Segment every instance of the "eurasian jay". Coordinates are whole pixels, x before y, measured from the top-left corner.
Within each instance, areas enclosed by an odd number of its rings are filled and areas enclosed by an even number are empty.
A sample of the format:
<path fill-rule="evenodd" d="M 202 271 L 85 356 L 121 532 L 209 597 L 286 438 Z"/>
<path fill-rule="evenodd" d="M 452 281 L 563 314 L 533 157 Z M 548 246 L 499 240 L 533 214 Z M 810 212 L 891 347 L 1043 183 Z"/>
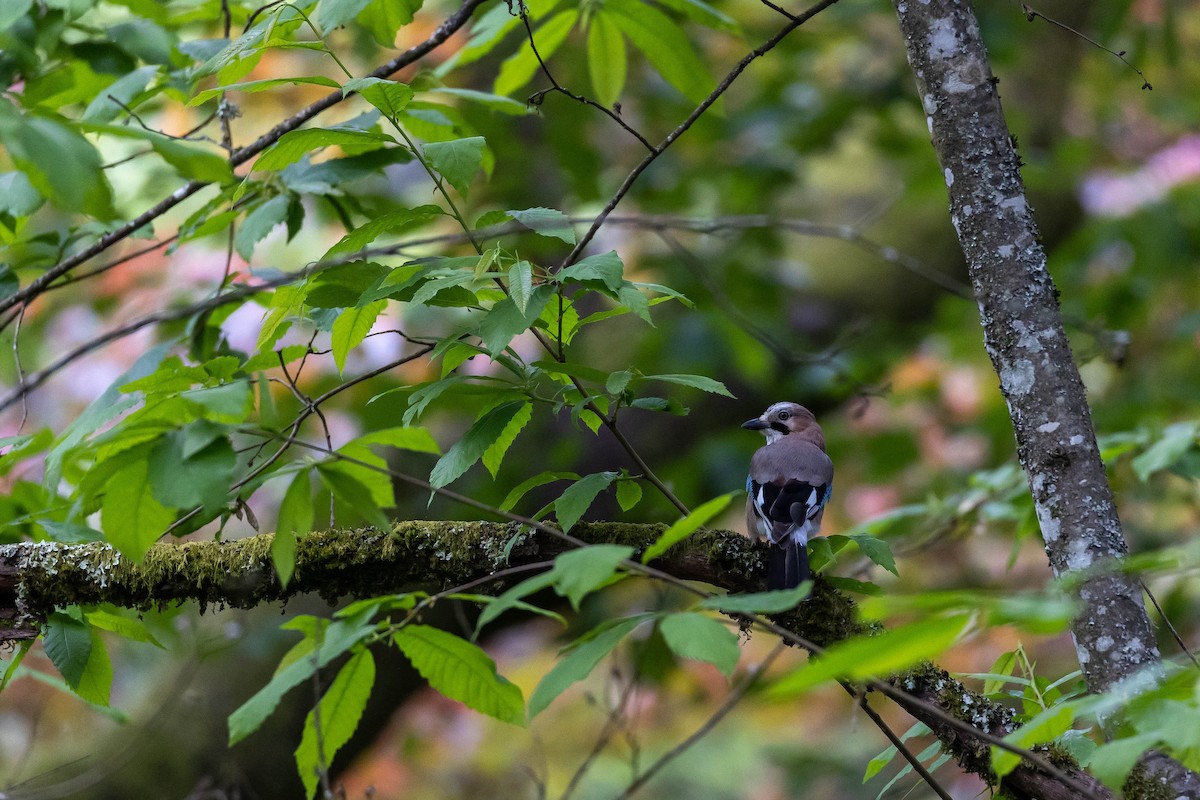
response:
<path fill-rule="evenodd" d="M 825 451 L 825 440 L 822 430 L 809 410 L 795 403 L 780 402 L 772 405 L 760 416 L 741 424 L 744 429 L 763 431 L 767 443 L 756 451 L 751 461 L 747 484 L 747 527 L 753 539 L 767 538 L 769 544 L 767 587 L 773 590 L 794 588 L 810 576 L 807 548 L 807 540 L 819 530 L 824 508 L 832 493 L 833 464 Z"/>

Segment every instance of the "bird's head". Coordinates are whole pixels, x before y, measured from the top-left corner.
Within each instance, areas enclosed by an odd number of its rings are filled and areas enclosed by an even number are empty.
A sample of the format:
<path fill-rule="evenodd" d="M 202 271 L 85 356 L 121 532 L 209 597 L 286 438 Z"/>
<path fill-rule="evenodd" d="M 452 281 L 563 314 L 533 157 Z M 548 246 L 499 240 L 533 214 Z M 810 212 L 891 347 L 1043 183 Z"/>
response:
<path fill-rule="evenodd" d="M 797 433 L 806 433 L 811 437 L 820 439 L 822 446 L 824 440 L 819 427 L 812 412 L 800 405 L 792 402 L 779 402 L 768 407 L 761 416 L 746 421 L 741 426 L 746 429 L 763 431 L 769 445 L 787 435 Z"/>

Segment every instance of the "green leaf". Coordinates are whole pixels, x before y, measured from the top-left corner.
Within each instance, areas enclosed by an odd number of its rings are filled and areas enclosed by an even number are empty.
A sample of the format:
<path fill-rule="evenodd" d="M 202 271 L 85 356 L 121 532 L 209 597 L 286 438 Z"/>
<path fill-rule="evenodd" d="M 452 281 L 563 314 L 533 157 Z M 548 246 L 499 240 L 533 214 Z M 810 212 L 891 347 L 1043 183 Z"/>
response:
<path fill-rule="evenodd" d="M 615 472 L 602 472 L 588 475 L 577 481 L 567 488 L 554 503 L 555 513 L 560 526 L 564 532 L 568 532 L 578 521 L 590 506 L 598 494 L 609 486 L 619 475 Z"/>
<path fill-rule="evenodd" d="M 542 207 L 520 210 L 509 210 L 505 212 L 510 217 L 539 234 L 547 237 L 556 238 L 572 245 L 576 243 L 576 237 L 568 217 L 560 211 L 554 209 Z"/>
<path fill-rule="evenodd" d="M 321 260 L 328 260 L 336 256 L 355 252 L 366 247 L 375 241 L 381 235 L 407 229 L 418 226 L 444 215 L 442 209 L 433 205 L 425 205 L 419 207 L 388 212 L 374 218 L 348 233 L 325 253 Z"/>
<path fill-rule="evenodd" d="M 671 547 L 688 537 L 693 533 L 726 508 L 735 495 L 742 495 L 741 491 L 713 498 L 670 526 L 643 554 L 641 560 L 643 564 L 647 564 L 664 553 Z"/>
<path fill-rule="evenodd" d="M 1158 440 L 1146 450 L 1132 460 L 1131 465 L 1140 481 L 1145 482 L 1152 474 L 1170 467 L 1196 445 L 1197 422 L 1184 422 L 1168 426 Z"/>
<path fill-rule="evenodd" d="M 505 454 L 532 417 L 532 403 L 526 402 L 510 420 L 500 435 L 482 455 L 482 462 L 494 479 L 495 478 Z"/>
<path fill-rule="evenodd" d="M 75 129 L 53 119 L 20 114 L 7 100 L 0 100 L 0 140 L 13 164 L 24 173 L 38 192 L 64 211 L 84 213 L 103 221 L 114 217 L 111 189 L 103 172 L 101 159 L 95 148 Z"/>
<path fill-rule="evenodd" d="M 704 376 L 679 374 L 668 374 L 664 375 L 649 375 L 636 379 L 640 381 L 656 381 L 670 383 L 699 389 L 705 392 L 717 394 L 733 399 L 734 397 L 721 382 Z"/>
<path fill-rule="evenodd" d="M 420 673 L 436 691 L 481 713 L 515 725 L 523 725 L 525 708 L 523 695 L 518 687 L 497 674 L 494 662 L 486 653 L 474 644 L 444 631 L 424 625 L 407 625 L 394 634 L 395 643 Z"/>
<path fill-rule="evenodd" d="M 354 18 L 374 0 L 321 0 L 313 18 L 320 29 L 327 33 L 333 29 L 342 25 Z"/>
<path fill-rule="evenodd" d="M 87 624 L 63 613 L 56 612 L 51 614 L 47 622 L 43 642 L 44 649 L 57 670 L 72 688 L 78 685 L 88 664 L 93 643 L 90 628 Z"/>
<path fill-rule="evenodd" d="M 602 106 L 611 107 L 619 100 L 626 81 L 627 57 L 624 37 L 617 26 L 608 15 L 602 12 L 592 14 L 587 41 L 587 54 L 590 79 L 598 101 Z"/>
<path fill-rule="evenodd" d="M 541 713 L 552 701 L 573 684 L 587 677 L 601 660 L 605 657 L 636 627 L 654 616 L 649 613 L 603 624 L 577 643 L 566 657 L 560 660 L 540 682 L 530 697 L 528 713 L 531 719 Z"/>
<path fill-rule="evenodd" d="M 352 656 L 342 667 L 315 709 L 307 715 L 301 742 L 295 753 L 296 763 L 308 798 L 314 797 L 319 783 L 318 767 L 330 765 L 338 751 L 346 744 L 356 729 L 363 714 L 375 681 L 375 663 L 369 650 L 364 648 Z"/>
<path fill-rule="evenodd" d="M 517 53 L 505 60 L 502 64 L 494 84 L 493 91 L 500 95 L 511 95 L 530 81 L 539 68 L 538 60 L 526 39 Z M 568 9 L 556 14 L 535 30 L 534 35 L 538 50 L 543 60 L 550 58 L 563 42 L 575 24 L 579 16 L 578 9 Z"/>
<path fill-rule="evenodd" d="M 387 446 L 410 451 L 440 455 L 441 451 L 437 443 L 427 429 L 420 427 L 399 426 L 369 432 L 355 439 L 351 444 L 358 444 L 376 446 Z M 339 450 L 347 451 L 349 444 Z"/>
<path fill-rule="evenodd" d="M 87 123 L 80 126 L 86 131 L 123 138 L 131 138 L 145 142 L 183 177 L 204 182 L 222 183 L 230 179 L 233 173 L 227 160 L 216 152 L 203 145 L 162 135 L 140 127 L 92 123 Z"/>
<path fill-rule="evenodd" d="M 521 601 L 527 596 L 553 585 L 557 578 L 553 571 L 547 571 L 522 581 L 504 592 L 486 605 L 478 617 L 473 637 L 477 637 L 485 625 L 498 617 L 506 611 L 515 608 L 521 608 L 554 617 L 565 624 L 565 620 L 560 615 L 534 607 Z"/>
<path fill-rule="evenodd" d="M 817 660 L 783 677 L 766 691 L 773 699 L 786 699 L 800 695 L 828 680 L 839 678 L 854 680 L 878 676 L 885 676 L 925 659 L 931 659 L 950 647 L 965 628 L 970 618 L 969 613 L 954 616 L 931 618 L 873 636 L 859 637 L 831 647 Z"/>
<path fill-rule="evenodd" d="M 107 541 L 134 563 L 140 563 L 148 550 L 174 520 L 175 515 L 155 498 L 150 479 L 148 461 L 140 460 L 125 466 L 114 474 L 107 483 L 101 506 L 101 522 Z"/>
<path fill-rule="evenodd" d="M 220 86 L 199 92 L 188 102 L 188 106 L 197 106 L 226 92 L 258 93 L 285 85 L 315 85 L 336 88 L 340 85 L 333 79 L 322 76 L 293 76 L 249 81 Z"/>
<path fill-rule="evenodd" d="M 605 5 L 605 13 L 642 53 L 666 81 L 693 103 L 703 102 L 714 87 L 707 65 L 692 45 L 689 37 L 678 24 L 652 6 L 639 0 L 612 0 Z"/>
<path fill-rule="evenodd" d="M 498 507 L 501 511 L 510 511 L 523 496 L 533 489 L 546 484 L 560 480 L 578 480 L 580 476 L 575 472 L 547 471 L 538 474 L 524 481 L 510 491 Z"/>
<path fill-rule="evenodd" d="M 34 0 L 8 0 L 0 9 L 0 32 L 5 31 L 26 14 L 32 6 Z"/>
<path fill-rule="evenodd" d="M 463 88 L 440 87 L 436 89 L 428 90 L 425 94 L 444 94 L 464 99 L 484 106 L 491 110 L 512 116 L 527 116 L 536 110 L 524 103 L 505 96 Z"/>
<path fill-rule="evenodd" d="M 868 535 L 854 535 L 849 537 L 854 541 L 861 551 L 865 555 L 875 564 L 898 576 L 896 565 L 890 546 L 887 542 Z"/>
<path fill-rule="evenodd" d="M 257 206 L 249 213 L 236 233 L 234 240 L 234 249 L 247 261 L 252 257 L 255 246 L 277 225 L 282 223 L 286 220 L 290 203 L 289 197 L 278 195 Z"/>
<path fill-rule="evenodd" d="M 514 337 L 528 329 L 538 318 L 554 293 L 551 286 L 543 284 L 535 287 L 528 302 L 524 314 L 519 310 L 512 298 L 506 298 L 494 304 L 480 322 L 480 335 L 483 344 L 490 356 L 495 357 L 502 353 Z"/>
<path fill-rule="evenodd" d="M 732 614 L 773 614 L 791 610 L 808 597 L 812 590 L 812 581 L 805 581 L 793 589 L 710 597 L 701 601 L 697 607 L 721 611 Z"/>
<path fill-rule="evenodd" d="M 866 768 L 862 781 L 864 784 L 881 771 L 894 758 L 898 751 L 895 746 L 890 746 L 878 755 L 871 759 Z M 922 736 L 928 734 L 931 730 L 923 723 L 918 722 L 909 728 L 900 738 L 902 743 L 915 736 Z"/>
<path fill-rule="evenodd" d="M 112 632 L 132 641 L 148 643 L 160 648 L 164 647 L 149 631 L 144 621 L 140 619 L 116 615 L 102 609 L 98 609 L 86 613 L 85 617 L 89 624 L 96 628 Z"/>
<path fill-rule="evenodd" d="M 158 66 L 143 66 L 128 73 L 117 79 L 91 101 L 80 117 L 82 121 L 103 123 L 112 122 L 118 115 L 126 113 L 121 105 L 130 106 L 135 98 L 145 90 L 151 79 L 160 72 Z"/>
<path fill-rule="evenodd" d="M 1097 747 L 1086 766 L 1090 772 L 1107 786 L 1114 790 L 1122 790 L 1129 773 L 1146 750 L 1160 745 L 1163 741 L 1161 734 L 1154 732 L 1138 734 L 1104 743 Z"/>
<path fill-rule="evenodd" d="M 633 555 L 633 547 L 622 545 L 602 544 L 583 547 L 560 554 L 556 559 L 552 573 L 556 591 L 569 600 L 573 608 L 578 609 L 583 597 L 612 582 L 621 563 Z"/>
<path fill-rule="evenodd" d="M 78 695 L 87 702 L 104 707 L 109 706 L 113 676 L 113 669 L 106 647 L 97 630 L 90 628 L 91 645 L 87 661 L 77 683 L 73 688 Z"/>
<path fill-rule="evenodd" d="M 711 663 L 728 678 L 736 667 L 740 657 L 740 649 L 737 636 L 727 627 L 711 617 L 696 613 L 686 612 L 667 615 L 659 624 L 659 628 L 668 646 L 677 656 Z"/>
<path fill-rule="evenodd" d="M 517 309 L 523 317 L 526 314 L 533 290 L 532 277 L 532 266 L 528 261 L 520 260 L 513 264 L 509 271 L 508 279 L 509 283 L 508 287 L 509 295 Z"/>
<path fill-rule="evenodd" d="M 369 608 L 358 615 L 340 619 L 328 625 L 316 651 L 316 657 L 297 658 L 276 672 L 270 681 L 228 717 L 229 745 L 234 745 L 258 729 L 261 725 L 274 711 L 285 693 L 310 677 L 315 669 L 323 667 L 372 633 L 375 627 L 369 621 L 373 610 Z"/>
<path fill-rule="evenodd" d="M 1070 704 L 1061 704 L 1046 709 L 1004 738 L 1005 741 L 1023 749 L 1029 749 L 1035 745 L 1052 741 L 1073 726 L 1075 715 L 1075 708 Z M 992 745 L 991 750 L 992 766 L 998 777 L 1002 778 L 1018 766 L 1020 762 L 1020 756 Z"/>
<path fill-rule="evenodd" d="M 558 272 L 555 277 L 557 281 L 565 283 L 570 282 L 599 281 L 611 292 L 618 292 L 623 282 L 624 265 L 620 258 L 614 250 L 606 253 L 589 256 Z"/>
<path fill-rule="evenodd" d="M 401 82 L 372 77 L 350 80 L 342 86 L 343 96 L 351 92 L 356 92 L 388 118 L 394 118 L 406 108 L 414 96 L 413 90 L 407 85 Z"/>
<path fill-rule="evenodd" d="M 379 45 L 386 48 L 396 48 L 396 36 L 400 28 L 412 22 L 415 14 L 422 6 L 424 0 L 377 0 L 365 8 L 358 17 L 359 22 L 371 31 Z"/>
<path fill-rule="evenodd" d="M 277 142 L 262 153 L 254 164 L 254 170 L 259 171 L 280 170 L 298 161 L 305 155 L 314 149 L 337 145 L 354 147 L 360 149 L 364 147 L 381 146 L 395 142 L 394 138 L 385 134 L 348 128 L 310 128 L 287 132 Z"/>
<path fill-rule="evenodd" d="M 334 322 L 332 330 L 331 347 L 335 362 L 339 373 L 343 372 L 349 351 L 363 342 L 378 318 L 387 305 L 388 300 L 379 300 L 360 308 L 348 308 L 341 312 Z"/>
<path fill-rule="evenodd" d="M 435 465 L 431 473 L 430 482 L 436 489 L 447 485 L 458 478 L 471 466 L 501 437 L 511 420 L 527 405 L 525 401 L 515 401 L 502 404 L 488 411 L 473 424 L 464 435 Z"/>
<path fill-rule="evenodd" d="M 634 479 L 623 479 L 618 482 L 616 493 L 618 503 L 623 511 L 628 511 L 635 507 L 642 498 L 643 492 L 641 485 Z"/>
<path fill-rule="evenodd" d="M 476 136 L 444 142 L 434 142 L 424 145 L 424 152 L 434 169 L 462 195 L 466 197 L 472 180 L 481 168 L 485 144 L 484 138 Z"/>
<path fill-rule="evenodd" d="M 385 531 L 391 529 L 391 522 L 382 511 L 368 487 L 342 469 L 323 464 L 316 467 L 323 482 L 337 500 L 377 528 Z"/>
<path fill-rule="evenodd" d="M 282 586 L 286 587 L 293 576 L 295 565 L 296 543 L 297 538 L 311 531 L 314 520 L 310 475 L 308 470 L 303 470 L 297 473 L 289 485 L 280 504 L 276 529 L 272 542 L 271 553 L 272 562 Z"/>
<path fill-rule="evenodd" d="M 163 436 L 149 454 L 149 475 L 154 497 L 167 508 L 191 508 L 199 505 L 211 509 L 223 505 L 226 501 L 233 471 L 236 465 L 236 456 L 228 439 L 220 437 L 191 454 L 186 453 L 187 437 L 186 429 Z"/>
<path fill-rule="evenodd" d="M 30 215 L 43 204 L 44 198 L 33 186 L 29 179 L 24 173 L 15 171 L 0 173 L 0 212 L 14 216 L 21 217 Z M 4 296 L 11 294 L 15 288 L 5 292 Z"/>

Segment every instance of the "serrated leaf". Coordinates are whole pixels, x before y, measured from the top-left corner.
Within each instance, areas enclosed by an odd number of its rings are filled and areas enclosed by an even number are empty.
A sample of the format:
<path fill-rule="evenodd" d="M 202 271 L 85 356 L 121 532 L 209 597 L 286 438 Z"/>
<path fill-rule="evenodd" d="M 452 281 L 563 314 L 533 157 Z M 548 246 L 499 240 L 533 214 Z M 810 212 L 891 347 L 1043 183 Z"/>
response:
<path fill-rule="evenodd" d="M 73 688 L 80 698 L 101 707 L 107 707 L 110 702 L 111 688 L 113 680 L 113 668 L 104 643 L 97 630 L 90 628 L 91 646 L 86 664 L 82 673 Z"/>
<path fill-rule="evenodd" d="M 587 677 L 599 662 L 610 653 L 631 631 L 644 622 L 654 617 L 650 614 L 644 614 L 609 623 L 595 630 L 586 639 L 582 640 L 544 676 L 530 697 L 528 712 L 531 719 L 541 713 L 555 699 L 573 684 Z"/>
<path fill-rule="evenodd" d="M 57 670 L 72 688 L 78 684 L 88 663 L 92 646 L 91 632 L 88 625 L 66 614 L 56 612 L 51 614 L 46 626 L 43 642 L 44 650 Z"/>
<path fill-rule="evenodd" d="M 401 426 L 382 429 L 366 433 L 354 440 L 349 444 L 376 445 L 387 446 L 410 451 L 440 455 L 441 451 L 436 441 L 427 429 L 420 427 Z M 339 449 L 343 452 L 349 445 Z"/>
<path fill-rule="evenodd" d="M 358 21 L 370 31 L 379 45 L 386 48 L 396 47 L 396 37 L 400 28 L 412 22 L 415 14 L 423 6 L 423 0 L 386 0 L 371 3 L 358 15 Z"/>
<path fill-rule="evenodd" d="M 559 239 L 571 245 L 576 244 L 576 237 L 568 217 L 559 210 L 542 207 L 520 210 L 509 210 L 504 213 L 523 225 L 543 236 Z"/>
<path fill-rule="evenodd" d="M 108 480 L 101 506 L 101 523 L 106 538 L 121 554 L 135 563 L 140 563 L 149 549 L 174 521 L 175 515 L 155 498 L 150 479 L 148 461 L 138 460 L 120 469 Z"/>
<path fill-rule="evenodd" d="M 498 674 L 491 658 L 474 644 L 444 631 L 424 625 L 408 625 L 394 633 L 394 641 L 432 688 L 445 696 L 458 701 L 479 712 L 514 725 L 524 726 L 525 706 L 523 696 L 519 688 Z"/>
<path fill-rule="evenodd" d="M 590 506 L 598 494 L 609 486 L 619 475 L 615 472 L 602 472 L 588 475 L 577 481 L 567 488 L 554 503 L 555 513 L 560 526 L 564 532 L 568 532 L 578 521 Z"/>
<path fill-rule="evenodd" d="M 81 212 L 102 220 L 112 219 L 114 214 L 111 188 L 102 170 L 102 163 L 96 148 L 74 128 L 53 119 L 20 114 L 8 100 L 0 100 L 0 140 L 13 164 L 23 173 L 40 194 L 65 211 Z"/>
<path fill-rule="evenodd" d="M 335 755 L 349 740 L 359 724 L 375 681 L 375 663 L 369 650 L 364 648 L 352 656 L 342 667 L 314 711 L 310 711 L 306 718 L 301 742 L 295 753 L 296 764 L 308 798 L 314 797 L 319 783 L 318 767 L 332 763 Z M 319 735 L 317 729 L 318 721 L 320 726 Z"/>
<path fill-rule="evenodd" d="M 311 531 L 314 520 L 310 475 L 307 469 L 297 473 L 289 485 L 280 504 L 276 529 L 272 542 L 271 553 L 272 562 L 281 585 L 286 588 L 294 573 L 297 538 Z"/>
<path fill-rule="evenodd" d="M 360 148 L 364 146 L 382 146 L 395 143 L 395 139 L 389 135 L 376 132 L 359 130 L 350 128 L 308 128 L 285 133 L 279 140 L 260 155 L 254 164 L 255 171 L 270 171 L 282 169 L 298 161 L 305 155 L 315 149 L 331 146 L 348 146 Z"/>
<path fill-rule="evenodd" d="M 526 405 L 525 401 L 514 401 L 499 405 L 482 415 L 435 465 L 431 473 L 430 482 L 436 489 L 447 485 L 459 477 L 478 460 L 497 440 L 503 434 L 509 423 Z"/>
<path fill-rule="evenodd" d="M 326 33 L 332 29 L 341 26 L 355 17 L 373 1 L 371 0 L 321 0 L 314 16 L 317 26 Z"/>
<path fill-rule="evenodd" d="M 698 604 L 699 608 L 718 610 L 731 614 L 772 614 L 784 612 L 793 608 L 809 596 L 812 590 L 812 581 L 805 581 L 793 589 L 710 597 L 703 600 Z"/>
<path fill-rule="evenodd" d="M 425 205 L 416 208 L 399 210 L 383 214 L 365 223 L 348 233 L 325 253 L 322 259 L 328 260 L 336 256 L 355 252 L 368 246 L 383 234 L 406 230 L 429 222 L 445 214 L 440 207 L 432 205 Z"/>
<path fill-rule="evenodd" d="M 532 418 L 532 403 L 525 403 L 509 421 L 500 435 L 488 448 L 482 455 L 482 462 L 494 479 L 499 469 L 504 456 L 520 433 Z"/>
<path fill-rule="evenodd" d="M 369 608 L 359 615 L 340 619 L 328 625 L 322 637 L 315 657 L 297 658 L 276 672 L 269 682 L 228 717 L 229 745 L 235 744 L 258 729 L 261 725 L 274 711 L 283 695 L 290 689 L 309 678 L 315 669 L 323 667 L 372 633 L 375 629 L 369 620 L 374 611 Z"/>
<path fill-rule="evenodd" d="M 615 251 L 610 251 L 606 253 L 589 256 L 558 272 L 554 279 L 561 282 L 598 280 L 611 292 L 618 292 L 623 282 L 624 264 Z"/>
<path fill-rule="evenodd" d="M 424 152 L 434 169 L 462 195 L 466 197 L 472 180 L 482 166 L 485 143 L 484 137 L 475 136 L 444 142 L 434 142 L 424 145 Z"/>
<path fill-rule="evenodd" d="M 668 549 L 689 536 L 726 508 L 734 496 L 743 494 L 736 492 L 716 497 L 706 502 L 681 519 L 672 524 L 657 540 L 646 549 L 641 558 L 642 563 L 646 564 L 665 553 Z"/>
<path fill-rule="evenodd" d="M 341 87 L 344 95 L 355 91 L 388 118 L 394 118 L 406 108 L 414 95 L 413 89 L 401 82 L 372 77 L 366 77 L 349 81 Z"/>
<path fill-rule="evenodd" d="M 620 480 L 617 485 L 616 495 L 618 503 L 623 511 L 628 511 L 635 507 L 641 499 L 643 495 L 643 490 L 639 483 L 633 479 Z"/>
<path fill-rule="evenodd" d="M 854 535 L 849 537 L 853 540 L 863 554 L 867 556 L 872 562 L 895 575 L 898 575 L 896 564 L 889 544 L 881 539 L 865 535 Z"/>
<path fill-rule="evenodd" d="M 343 373 L 348 352 L 363 342 L 379 316 L 387 306 L 387 300 L 379 300 L 362 307 L 347 308 L 339 314 L 333 325 L 331 337 L 331 348 L 338 371 Z"/>
<path fill-rule="evenodd" d="M 532 266 L 529 262 L 522 260 L 517 262 L 509 269 L 508 282 L 509 295 L 520 314 L 525 315 L 533 292 L 532 273 Z"/>
<path fill-rule="evenodd" d="M 116 615 L 100 609 L 88 612 L 85 616 L 89 624 L 96 628 L 112 632 L 132 641 L 148 643 L 160 648 L 164 647 L 151 633 L 147 628 L 143 620 Z"/>
<path fill-rule="evenodd" d="M 970 618 L 968 613 L 949 617 L 935 617 L 884 632 L 876 636 L 859 637 L 833 646 L 826 650 L 819 661 L 811 662 L 804 667 L 784 676 L 767 690 L 767 694 L 774 699 L 788 699 L 804 693 L 826 681 L 838 678 L 854 680 L 877 676 L 886 676 L 922 660 L 934 658 L 950 646 L 964 630 Z"/>
<path fill-rule="evenodd" d="M 704 376 L 680 374 L 668 374 L 664 375 L 648 375 L 638 379 L 638 381 L 656 381 L 670 383 L 698 389 L 709 393 L 713 393 L 733 399 L 734 397 L 721 382 Z"/>
<path fill-rule="evenodd" d="M 234 248 L 246 261 L 251 259 L 255 247 L 276 225 L 281 224 L 286 220 L 290 203 L 289 197 L 278 195 L 255 207 L 247 216 L 239 228 L 234 238 Z"/>
<path fill-rule="evenodd" d="M 622 545 L 603 544 L 588 546 L 565 552 L 557 557 L 552 572 L 556 591 L 569 600 L 573 608 L 579 610 L 579 604 L 586 595 L 612 582 L 622 561 L 629 559 L 633 553 L 633 547 Z"/>
<path fill-rule="evenodd" d="M 445 94 L 464 99 L 484 106 L 491 110 L 511 116 L 524 116 L 532 113 L 536 110 L 525 103 L 510 98 L 491 93 L 461 88 L 441 87 L 436 89 L 428 90 L 426 94 Z"/>
<path fill-rule="evenodd" d="M 188 106 L 197 106 L 225 92 L 257 93 L 286 85 L 316 85 L 332 88 L 336 88 L 340 85 L 331 78 L 320 76 L 291 76 L 240 82 L 205 90 L 198 93 L 188 102 Z"/>
<path fill-rule="evenodd" d="M 587 54 L 590 79 L 598 101 L 602 106 L 611 107 L 619 100 L 625 84 L 627 64 L 625 40 L 620 30 L 607 14 L 601 11 L 593 14 L 590 19 L 587 43 Z"/>
<path fill-rule="evenodd" d="M 519 484 L 508 493 L 498 507 L 501 511 L 510 511 L 522 497 L 534 488 L 559 480 L 578 480 L 580 476 L 575 472 L 552 471 L 546 471 L 532 477 Z"/>
<path fill-rule="evenodd" d="M 1075 708 L 1069 704 L 1062 704 L 1044 710 L 1012 733 L 1004 737 L 1004 741 L 1024 749 L 1028 749 L 1038 744 L 1052 741 L 1072 727 L 1075 717 Z M 992 767 L 998 777 L 1002 778 L 1018 766 L 1020 762 L 1020 756 L 992 745 L 991 749 Z"/>
<path fill-rule="evenodd" d="M 698 613 L 686 612 L 667 615 L 659 624 L 659 628 L 668 646 L 677 656 L 712 663 L 724 676 L 729 677 L 736 667 L 740 657 L 740 649 L 737 636 L 728 628 L 713 618 Z"/>
<path fill-rule="evenodd" d="M 639 0 L 612 0 L 605 5 L 605 13 L 642 53 L 666 81 L 693 103 L 703 102 L 715 85 L 707 65 L 696 51 L 687 35 L 676 22 L 652 6 Z"/>
<path fill-rule="evenodd" d="M 536 321 L 553 294 L 553 288 L 544 284 L 534 288 L 523 314 L 511 298 L 506 298 L 494 304 L 479 323 L 479 334 L 483 345 L 491 356 L 495 357 L 502 353 L 514 337 L 528 329 Z"/>

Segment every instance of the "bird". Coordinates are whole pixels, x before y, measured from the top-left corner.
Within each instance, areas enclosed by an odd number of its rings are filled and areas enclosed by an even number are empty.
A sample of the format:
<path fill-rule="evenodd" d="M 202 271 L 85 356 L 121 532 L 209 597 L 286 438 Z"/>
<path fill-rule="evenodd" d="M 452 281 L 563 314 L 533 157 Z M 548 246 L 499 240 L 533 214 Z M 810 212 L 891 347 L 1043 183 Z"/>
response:
<path fill-rule="evenodd" d="M 767 590 L 792 589 L 811 577 L 806 543 L 819 529 L 825 507 L 832 494 L 833 464 L 826 452 L 824 434 L 811 411 L 795 402 L 777 402 L 760 415 L 741 424 L 744 429 L 762 431 L 767 443 L 756 451 L 751 460 L 747 482 L 747 529 L 754 540 L 766 539 L 769 543 Z"/>

